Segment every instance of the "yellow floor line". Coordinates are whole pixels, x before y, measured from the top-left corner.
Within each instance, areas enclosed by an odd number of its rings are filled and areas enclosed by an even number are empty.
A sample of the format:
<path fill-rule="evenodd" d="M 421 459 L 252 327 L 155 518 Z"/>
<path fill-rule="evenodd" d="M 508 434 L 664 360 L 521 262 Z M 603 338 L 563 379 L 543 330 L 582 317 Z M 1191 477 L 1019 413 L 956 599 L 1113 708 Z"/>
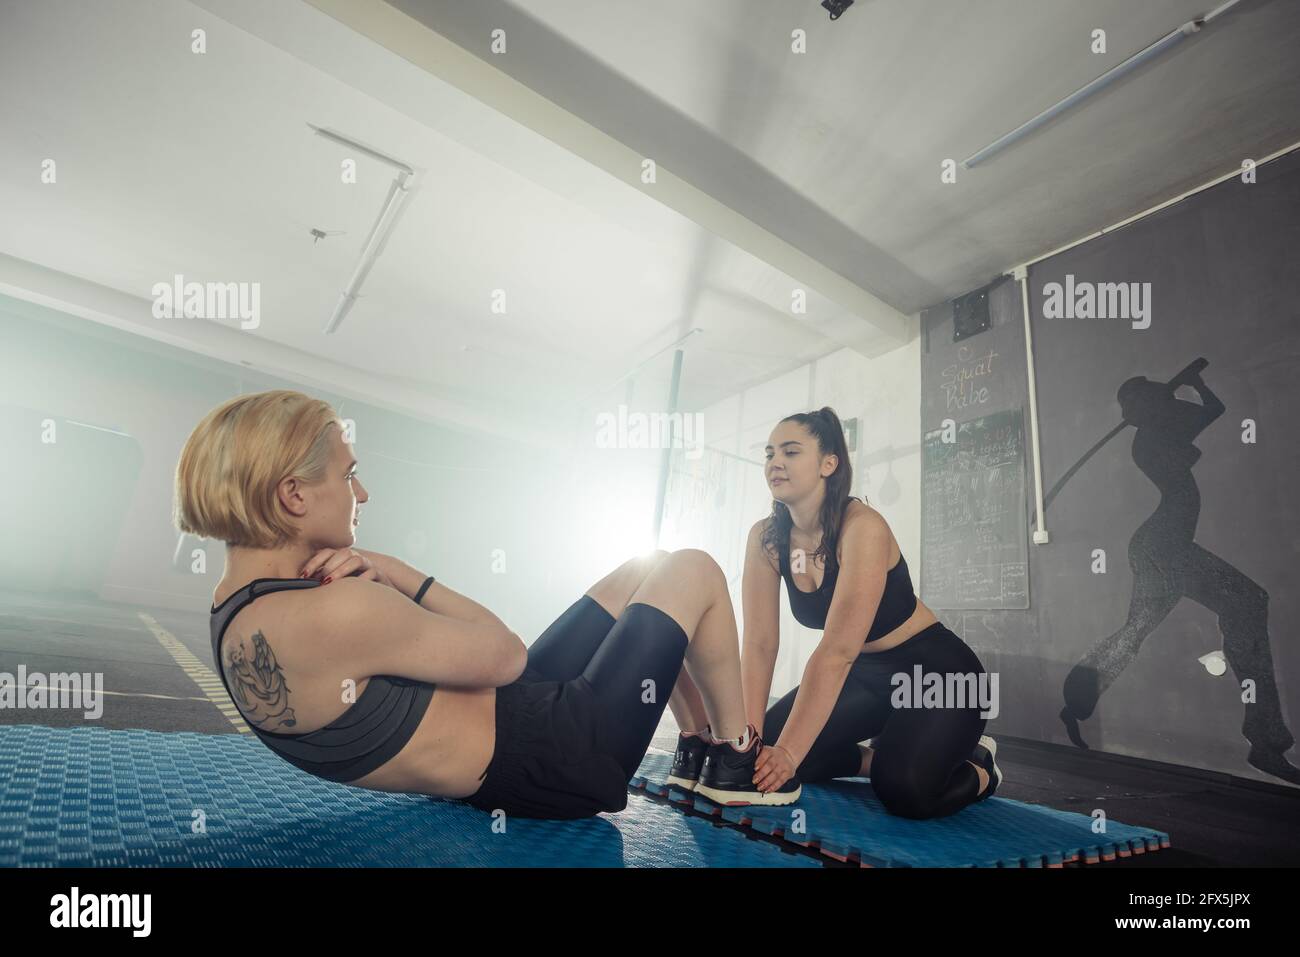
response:
<path fill-rule="evenodd" d="M 163 647 L 217 708 L 231 723 L 239 733 L 251 734 L 251 729 L 238 712 L 218 676 L 146 612 L 137 612 L 138 616 L 151 631 Z"/>

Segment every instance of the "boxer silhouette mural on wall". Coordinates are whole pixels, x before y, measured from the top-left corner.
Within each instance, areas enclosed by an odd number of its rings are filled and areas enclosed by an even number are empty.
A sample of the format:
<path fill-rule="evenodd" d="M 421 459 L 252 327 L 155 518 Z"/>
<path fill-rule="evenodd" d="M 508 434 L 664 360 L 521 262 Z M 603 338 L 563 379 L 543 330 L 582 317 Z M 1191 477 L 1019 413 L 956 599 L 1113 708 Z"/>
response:
<path fill-rule="evenodd" d="M 1167 616 L 1182 597 L 1188 597 L 1216 614 L 1223 639 L 1223 655 L 1239 683 L 1254 682 L 1254 701 L 1246 702 L 1242 733 L 1251 744 L 1247 762 L 1263 772 L 1300 784 L 1300 771 L 1283 756 L 1295 741 L 1285 724 L 1275 680 L 1267 622 L 1269 593 L 1250 577 L 1193 541 L 1200 510 L 1200 493 L 1190 470 L 1202 454 L 1192 440 L 1223 413 L 1226 408 L 1200 377 L 1208 362 L 1200 357 L 1164 384 L 1140 376 L 1124 381 L 1116 394 L 1124 419 L 1063 476 L 1045 498 L 1044 508 L 1091 455 L 1128 425 L 1137 427 L 1131 449 L 1134 462 L 1161 492 L 1158 507 L 1138 528 L 1128 544 L 1128 560 L 1133 573 L 1133 591 L 1125 624 L 1102 640 L 1071 669 L 1063 685 L 1065 705 L 1059 715 L 1073 744 L 1087 750 L 1078 723 L 1090 717 L 1101 695 L 1138 654 L 1142 642 Z M 1180 385 L 1192 386 L 1201 397 L 1201 404 L 1174 397 Z"/>

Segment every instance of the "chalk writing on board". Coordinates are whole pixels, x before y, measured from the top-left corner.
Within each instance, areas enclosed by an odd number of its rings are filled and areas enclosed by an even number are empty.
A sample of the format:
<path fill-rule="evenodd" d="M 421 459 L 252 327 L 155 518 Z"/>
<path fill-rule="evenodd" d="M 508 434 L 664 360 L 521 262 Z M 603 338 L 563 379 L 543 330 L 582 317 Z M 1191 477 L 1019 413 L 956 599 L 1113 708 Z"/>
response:
<path fill-rule="evenodd" d="M 945 413 L 976 408 L 988 402 L 990 398 L 989 384 L 995 372 L 1002 371 L 998 353 L 991 348 L 986 352 L 978 351 L 967 345 L 963 345 L 958 348 L 957 362 L 944 368 L 939 376 L 939 388 L 943 398 L 943 409 Z"/>
<path fill-rule="evenodd" d="M 932 608 L 961 609 L 1028 608 L 1023 412 L 1018 409 L 983 416 L 957 425 L 955 442 L 943 443 L 941 429 L 925 433 L 923 444 L 922 507 L 922 600 Z"/>

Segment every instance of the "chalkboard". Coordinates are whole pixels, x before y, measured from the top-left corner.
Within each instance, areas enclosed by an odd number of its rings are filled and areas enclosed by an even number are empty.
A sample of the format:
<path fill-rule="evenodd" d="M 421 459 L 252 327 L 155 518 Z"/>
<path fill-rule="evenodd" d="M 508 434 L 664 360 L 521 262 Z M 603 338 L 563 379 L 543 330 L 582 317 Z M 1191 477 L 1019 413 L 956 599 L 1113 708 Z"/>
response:
<path fill-rule="evenodd" d="M 923 438 L 922 487 L 922 602 L 934 609 L 1028 609 L 1028 552 L 1025 504 L 1025 465 L 1022 409 L 989 414 L 955 426 L 955 441 L 944 442 L 944 430 L 927 431 Z"/>

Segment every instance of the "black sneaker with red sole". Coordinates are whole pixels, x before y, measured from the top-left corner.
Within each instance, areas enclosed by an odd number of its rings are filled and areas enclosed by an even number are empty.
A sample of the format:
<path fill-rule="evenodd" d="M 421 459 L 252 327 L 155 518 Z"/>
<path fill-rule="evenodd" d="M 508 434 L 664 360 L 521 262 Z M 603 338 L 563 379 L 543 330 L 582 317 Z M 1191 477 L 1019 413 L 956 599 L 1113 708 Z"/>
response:
<path fill-rule="evenodd" d="M 729 742 L 710 745 L 706 751 L 698 783 L 693 792 L 720 804 L 730 806 L 748 805 L 779 806 L 795 803 L 801 795 L 801 785 L 796 778 L 791 778 L 778 789 L 766 793 L 759 790 L 753 782 L 756 761 L 763 747 L 762 739 L 750 727 L 752 737 L 748 747 L 742 751 Z"/>
<path fill-rule="evenodd" d="M 672 767 L 666 783 L 671 786 L 683 791 L 692 792 L 696 790 L 706 752 L 711 740 L 707 727 L 704 732 L 697 734 L 679 734 L 677 746 Z"/>

